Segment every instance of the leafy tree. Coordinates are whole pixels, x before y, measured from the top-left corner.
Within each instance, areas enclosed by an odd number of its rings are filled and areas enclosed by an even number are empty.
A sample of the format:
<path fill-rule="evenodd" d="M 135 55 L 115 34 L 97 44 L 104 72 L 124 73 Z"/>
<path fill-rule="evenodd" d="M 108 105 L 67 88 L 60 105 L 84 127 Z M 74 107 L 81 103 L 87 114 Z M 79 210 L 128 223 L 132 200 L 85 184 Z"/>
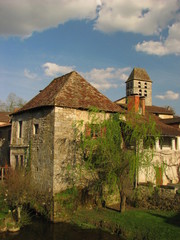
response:
<path fill-rule="evenodd" d="M 0 100 L 0 111 L 5 111 L 10 112 L 14 111 L 15 108 L 21 108 L 26 102 L 23 98 L 19 97 L 14 93 L 10 93 L 7 98 L 6 101 L 7 102 L 4 102 Z"/>
<path fill-rule="evenodd" d="M 97 110 L 91 114 L 90 122 L 86 124 L 84 132 L 81 132 L 81 138 L 80 145 L 84 162 L 87 169 L 93 171 L 94 173 L 96 183 L 100 188 L 107 184 L 111 190 L 118 190 L 120 198 L 120 210 L 121 212 L 125 210 L 126 194 L 126 190 L 130 183 L 137 179 L 138 169 L 142 167 L 147 167 L 151 165 L 153 154 L 152 156 L 152 151 L 144 151 L 142 144 L 144 138 L 147 147 L 154 145 L 155 140 L 158 136 L 155 123 L 151 118 L 143 119 L 134 113 L 130 113 L 126 115 L 126 119 L 118 114 L 113 114 L 107 119 L 102 120 L 98 117 Z"/>

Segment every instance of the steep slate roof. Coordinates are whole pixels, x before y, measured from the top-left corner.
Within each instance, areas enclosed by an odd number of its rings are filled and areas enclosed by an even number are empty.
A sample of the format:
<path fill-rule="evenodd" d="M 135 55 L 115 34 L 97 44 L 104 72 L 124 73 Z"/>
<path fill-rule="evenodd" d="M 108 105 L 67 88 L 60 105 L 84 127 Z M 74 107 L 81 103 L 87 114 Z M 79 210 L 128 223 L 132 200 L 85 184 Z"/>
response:
<path fill-rule="evenodd" d="M 52 106 L 65 107 L 79 109 L 88 109 L 91 107 L 96 107 L 101 110 L 108 112 L 120 112 L 122 111 L 121 107 L 111 101 L 90 84 L 81 76 L 77 72 L 73 71 L 63 76 L 56 78 L 43 90 L 19 110 L 13 113 L 14 114 L 24 111 L 41 107 Z"/>
<path fill-rule="evenodd" d="M 152 82 L 150 78 L 145 69 L 141 68 L 134 68 L 131 73 L 129 77 L 126 82 L 128 82 L 132 80 L 138 80 L 143 81 Z"/>

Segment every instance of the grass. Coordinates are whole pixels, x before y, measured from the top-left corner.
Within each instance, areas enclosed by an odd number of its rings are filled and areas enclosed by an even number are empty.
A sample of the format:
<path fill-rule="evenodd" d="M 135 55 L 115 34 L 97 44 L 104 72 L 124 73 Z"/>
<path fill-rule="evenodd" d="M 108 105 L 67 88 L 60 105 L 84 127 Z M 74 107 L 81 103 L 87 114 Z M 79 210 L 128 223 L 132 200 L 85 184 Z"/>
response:
<path fill-rule="evenodd" d="M 112 233 L 119 233 L 127 239 L 135 240 L 142 240 L 140 239 L 147 240 L 172 240 L 170 239 L 176 240 L 180 240 L 180 213 L 170 212 L 155 211 L 145 210 L 130 210 L 123 213 L 119 213 L 119 212 L 106 209 L 92 210 L 81 209 L 74 215 L 72 221 L 82 227 L 87 228 L 100 228 L 104 230 L 108 231 Z"/>

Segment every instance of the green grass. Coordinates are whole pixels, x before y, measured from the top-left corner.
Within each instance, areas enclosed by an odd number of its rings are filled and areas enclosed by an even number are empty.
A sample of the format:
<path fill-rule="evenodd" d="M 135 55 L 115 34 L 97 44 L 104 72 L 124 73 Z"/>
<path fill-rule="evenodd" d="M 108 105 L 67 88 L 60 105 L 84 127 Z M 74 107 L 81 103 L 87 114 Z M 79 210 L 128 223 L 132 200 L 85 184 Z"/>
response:
<path fill-rule="evenodd" d="M 131 210 L 124 212 L 126 213 L 121 213 L 106 209 L 96 210 L 90 210 L 80 209 L 73 217 L 73 222 L 77 224 L 82 227 L 89 228 L 99 227 L 105 230 L 114 233 L 120 232 L 126 239 L 132 239 L 136 240 L 140 239 L 147 240 L 179 240 L 180 238 L 180 213 L 170 212 L 155 211 L 135 210 Z"/>

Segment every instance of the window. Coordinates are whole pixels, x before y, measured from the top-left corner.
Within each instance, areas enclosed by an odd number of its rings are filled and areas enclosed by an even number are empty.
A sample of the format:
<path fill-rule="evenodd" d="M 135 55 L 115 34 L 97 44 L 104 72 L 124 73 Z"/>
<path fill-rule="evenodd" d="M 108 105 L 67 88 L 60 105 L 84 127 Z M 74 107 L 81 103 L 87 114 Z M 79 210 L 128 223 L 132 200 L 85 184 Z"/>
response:
<path fill-rule="evenodd" d="M 35 135 L 39 133 L 39 124 L 34 124 L 33 129 L 33 134 Z"/>
<path fill-rule="evenodd" d="M 23 167 L 24 163 L 24 159 L 23 155 L 20 155 L 20 165 L 19 163 L 20 167 Z"/>
<path fill-rule="evenodd" d="M 172 146 L 172 141 L 171 137 L 163 137 L 161 140 L 161 149 L 166 148 L 171 148 Z"/>
<path fill-rule="evenodd" d="M 18 137 L 21 138 L 22 138 L 22 121 L 19 121 L 18 126 Z"/>
<path fill-rule="evenodd" d="M 145 96 L 146 97 L 147 97 L 147 93 L 143 95 Z"/>
<path fill-rule="evenodd" d="M 15 155 L 15 160 L 16 164 L 15 168 L 17 169 L 23 167 L 24 165 L 24 156 L 22 155 Z"/>
<path fill-rule="evenodd" d="M 18 155 L 15 155 L 16 167 L 15 166 L 16 170 L 19 166 Z"/>
<path fill-rule="evenodd" d="M 101 125 L 95 124 L 91 124 L 93 125 L 86 124 L 85 129 L 85 133 L 86 137 L 90 137 L 94 139 L 96 139 L 98 137 L 103 137 L 101 136 L 105 135 L 106 131 L 106 128 L 104 127 L 99 126 Z"/>

